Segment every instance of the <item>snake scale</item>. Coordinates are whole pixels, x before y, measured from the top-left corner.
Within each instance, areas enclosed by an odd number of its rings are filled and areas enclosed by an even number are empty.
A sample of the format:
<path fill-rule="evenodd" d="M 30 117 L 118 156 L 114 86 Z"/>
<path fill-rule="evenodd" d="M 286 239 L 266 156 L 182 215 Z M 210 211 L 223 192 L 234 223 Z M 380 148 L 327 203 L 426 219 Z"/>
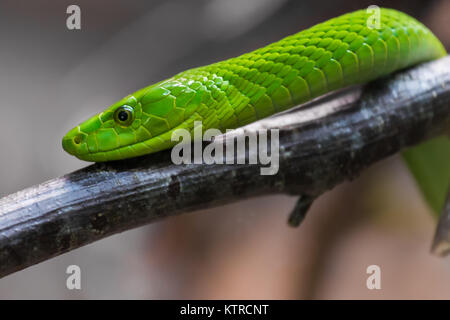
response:
<path fill-rule="evenodd" d="M 331 19 L 249 53 L 216 63 L 187 70 L 165 80 L 139 90 L 115 103 L 102 112 L 69 131 L 62 141 L 63 149 L 82 160 L 97 162 L 125 159 L 155 152 L 172 147 L 176 142 L 171 140 L 172 133 L 176 128 L 194 129 L 194 122 L 202 120 L 203 130 L 213 127 L 222 131 L 239 127 L 295 106 L 331 91 L 350 85 L 369 81 L 418 63 L 438 58 L 446 54 L 444 47 L 431 31 L 414 18 L 396 10 L 380 8 L 379 27 L 373 28 L 366 23 L 372 15 L 365 10 L 360 10 Z"/>

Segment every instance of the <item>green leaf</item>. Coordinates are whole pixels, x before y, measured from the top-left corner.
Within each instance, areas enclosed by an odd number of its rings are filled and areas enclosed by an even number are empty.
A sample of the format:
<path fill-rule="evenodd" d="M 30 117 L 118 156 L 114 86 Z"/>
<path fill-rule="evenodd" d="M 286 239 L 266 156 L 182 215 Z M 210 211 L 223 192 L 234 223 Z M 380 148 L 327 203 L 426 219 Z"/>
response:
<path fill-rule="evenodd" d="M 440 215 L 444 206 L 450 182 L 450 139 L 446 136 L 439 136 L 439 137 L 429 140 L 417 146 L 407 149 L 403 154 L 405 160 L 409 168 L 416 180 L 426 200 L 438 217 Z"/>

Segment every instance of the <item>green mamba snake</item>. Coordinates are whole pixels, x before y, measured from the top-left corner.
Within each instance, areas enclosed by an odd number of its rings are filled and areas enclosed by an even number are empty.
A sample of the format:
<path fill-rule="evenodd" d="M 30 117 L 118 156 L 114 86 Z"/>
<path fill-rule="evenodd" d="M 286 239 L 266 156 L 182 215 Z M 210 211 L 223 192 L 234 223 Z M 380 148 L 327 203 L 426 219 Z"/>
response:
<path fill-rule="evenodd" d="M 380 29 L 368 28 L 369 13 L 363 10 L 343 15 L 314 26 L 257 50 L 234 58 L 182 72 L 168 79 L 141 89 L 115 103 L 104 111 L 69 131 L 62 141 L 63 149 L 82 160 L 99 162 L 129 158 L 156 152 L 171 147 L 178 142 L 171 140 L 172 132 L 178 128 L 193 130 L 195 121 L 202 121 L 203 129 L 216 128 L 222 131 L 239 127 L 295 106 L 328 92 L 349 85 L 368 81 L 418 63 L 443 56 L 447 53 L 439 40 L 421 23 L 405 14 L 391 9 L 380 9 Z"/>

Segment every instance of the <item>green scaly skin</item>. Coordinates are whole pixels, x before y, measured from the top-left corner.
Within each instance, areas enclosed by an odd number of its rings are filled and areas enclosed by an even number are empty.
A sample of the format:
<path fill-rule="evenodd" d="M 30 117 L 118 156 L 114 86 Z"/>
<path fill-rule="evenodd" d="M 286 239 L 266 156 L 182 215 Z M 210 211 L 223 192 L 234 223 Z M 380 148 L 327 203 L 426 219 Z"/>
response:
<path fill-rule="evenodd" d="M 124 98 L 97 115 L 71 130 L 63 139 L 63 149 L 82 160 L 98 162 L 125 159 L 155 152 L 172 147 L 178 142 L 171 141 L 172 132 L 179 127 L 193 131 L 195 121 L 202 121 L 203 129 L 216 128 L 222 131 L 242 126 L 305 102 L 330 91 L 361 82 L 366 82 L 409 66 L 443 56 L 447 53 L 439 40 L 421 23 L 403 13 L 390 9 L 381 9 L 381 29 L 371 29 L 366 25 L 370 14 L 362 10 L 340 16 L 317 25 L 262 48 L 238 57 L 182 72 L 166 80 L 142 89 Z M 118 120 L 118 116 L 124 105 L 128 106 L 127 121 Z"/>

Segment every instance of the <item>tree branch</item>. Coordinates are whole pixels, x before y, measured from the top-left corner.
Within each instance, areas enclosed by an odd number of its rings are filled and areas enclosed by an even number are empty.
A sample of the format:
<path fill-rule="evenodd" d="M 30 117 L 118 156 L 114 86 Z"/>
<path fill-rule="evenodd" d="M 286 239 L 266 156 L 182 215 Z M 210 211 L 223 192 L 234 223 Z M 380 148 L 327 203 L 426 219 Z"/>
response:
<path fill-rule="evenodd" d="M 450 190 L 449 190 L 444 208 L 439 220 L 436 230 L 431 249 L 433 253 L 439 256 L 444 257 L 450 253 Z"/>
<path fill-rule="evenodd" d="M 94 165 L 24 190 L 0 199 L 0 277 L 11 273 L 113 234 L 146 224 L 172 215 L 240 200 L 250 197 L 275 193 L 302 195 L 306 199 L 313 199 L 345 180 L 353 179 L 365 168 L 377 161 L 439 133 L 450 121 L 450 57 L 427 63 L 361 87 L 352 88 L 307 104 L 297 109 L 252 124 L 224 138 L 263 128 L 279 128 L 280 148 L 280 167 L 277 175 L 260 175 L 260 165 L 209 165 L 203 164 L 173 165 L 168 151 L 128 160 Z M 308 205 L 300 205 L 300 210 Z"/>

